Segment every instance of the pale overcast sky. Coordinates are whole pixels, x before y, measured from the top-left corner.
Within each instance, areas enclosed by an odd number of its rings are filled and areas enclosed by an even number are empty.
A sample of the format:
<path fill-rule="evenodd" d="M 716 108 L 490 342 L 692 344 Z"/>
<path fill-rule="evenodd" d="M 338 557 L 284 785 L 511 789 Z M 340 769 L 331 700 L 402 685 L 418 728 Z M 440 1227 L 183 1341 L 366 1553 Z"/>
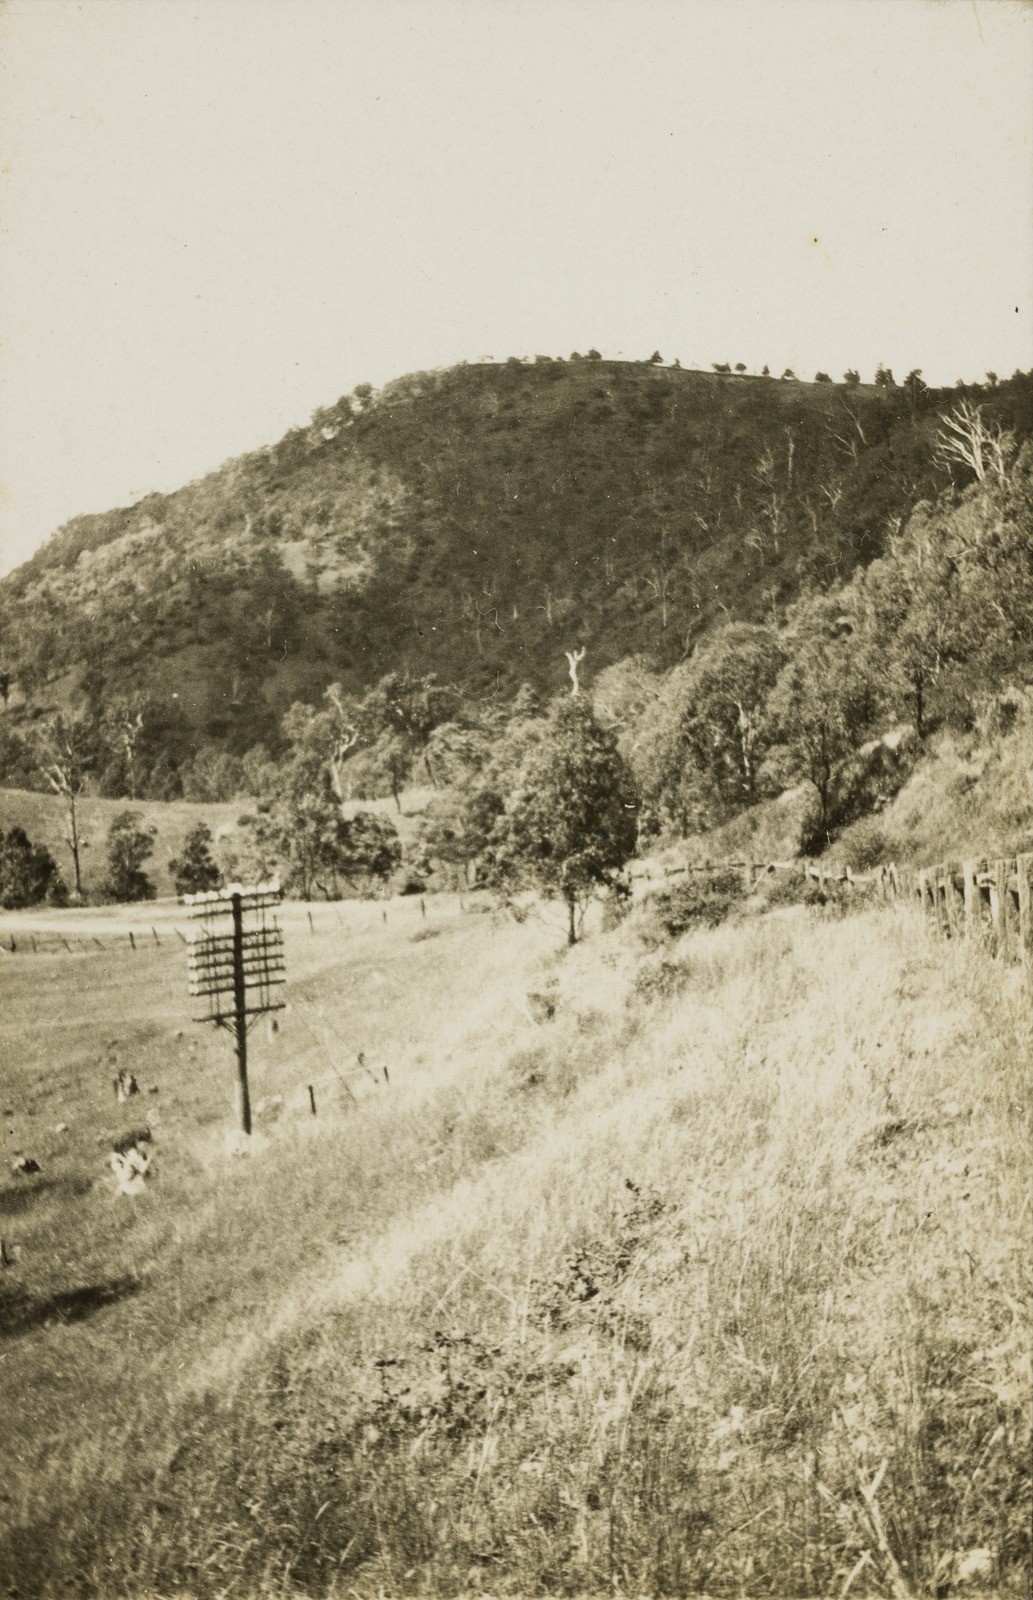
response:
<path fill-rule="evenodd" d="M 587 350 L 708 365 L 712 359 L 870 376 L 878 360 L 942 383 L 1033 366 L 1031 184 L 1033 140 L 1033 8 L 1013 0 L 266 0 L 7 0 L 0 11 L 0 572 L 23 560 L 61 520 L 187 482 L 238 452 L 268 443 L 355 384 L 465 359 Z"/>

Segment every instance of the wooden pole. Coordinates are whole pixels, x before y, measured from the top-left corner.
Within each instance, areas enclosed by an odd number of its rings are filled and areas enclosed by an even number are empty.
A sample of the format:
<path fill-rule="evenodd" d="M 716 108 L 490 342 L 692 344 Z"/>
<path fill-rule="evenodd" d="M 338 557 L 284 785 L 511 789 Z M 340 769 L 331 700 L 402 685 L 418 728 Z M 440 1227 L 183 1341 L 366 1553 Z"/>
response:
<path fill-rule="evenodd" d="M 1031 885 L 1031 871 L 1033 871 L 1033 854 L 1018 855 L 1016 866 L 1018 889 L 1019 935 L 1019 951 L 1022 964 L 1028 969 L 1033 965 L 1033 885 Z"/>
<path fill-rule="evenodd" d="M 314 1086 L 310 1084 L 308 1087 L 308 1091 L 311 1113 L 314 1117 L 317 1113 L 316 1102 L 314 1090 Z"/>
<path fill-rule="evenodd" d="M 1006 864 L 999 860 L 992 863 L 991 868 L 992 877 L 989 889 L 990 910 L 996 955 L 1001 958 L 1006 957 Z"/>
<path fill-rule="evenodd" d="M 232 898 L 233 940 L 232 944 L 233 964 L 235 1030 L 241 1127 L 246 1136 L 252 1132 L 250 1099 L 247 1066 L 247 1027 L 243 948 L 243 923 L 242 898 L 240 892 L 234 892 Z"/>
<path fill-rule="evenodd" d="M 976 883 L 976 875 L 981 863 L 969 860 L 962 863 L 963 885 L 963 897 L 966 935 L 973 938 L 977 932 L 980 919 L 980 902 L 978 889 Z"/>

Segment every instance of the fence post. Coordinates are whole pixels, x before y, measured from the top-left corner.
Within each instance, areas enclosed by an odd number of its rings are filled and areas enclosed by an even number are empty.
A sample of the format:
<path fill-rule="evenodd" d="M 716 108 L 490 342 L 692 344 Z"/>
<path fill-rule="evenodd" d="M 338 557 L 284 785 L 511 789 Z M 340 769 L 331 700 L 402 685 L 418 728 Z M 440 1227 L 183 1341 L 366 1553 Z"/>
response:
<path fill-rule="evenodd" d="M 950 863 L 941 863 L 937 869 L 937 891 L 940 915 L 941 930 L 947 938 L 956 936 L 956 925 L 953 884 Z"/>
<path fill-rule="evenodd" d="M 965 907 L 964 888 L 958 884 L 959 870 L 954 862 L 947 862 L 945 866 L 945 892 L 951 936 L 957 938 L 965 933 Z"/>
<path fill-rule="evenodd" d="M 1033 855 L 1023 854 L 1017 857 L 1016 866 L 1018 892 L 1019 936 L 1020 958 L 1024 967 L 1029 968 L 1033 963 L 1033 885 L 1031 885 L 1031 870 L 1033 870 Z"/>
<path fill-rule="evenodd" d="M 970 938 L 975 936 L 980 918 L 980 903 L 976 880 L 976 874 L 981 863 L 970 860 L 962 863 L 965 932 Z"/>

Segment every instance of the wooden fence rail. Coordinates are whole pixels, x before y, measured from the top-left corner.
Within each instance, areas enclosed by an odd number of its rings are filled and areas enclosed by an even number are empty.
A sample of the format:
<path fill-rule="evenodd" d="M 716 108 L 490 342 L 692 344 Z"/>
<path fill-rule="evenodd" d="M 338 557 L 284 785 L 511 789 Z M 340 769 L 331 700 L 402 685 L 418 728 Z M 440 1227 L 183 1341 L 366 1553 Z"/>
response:
<path fill-rule="evenodd" d="M 914 890 L 925 913 L 946 937 L 988 936 L 997 955 L 1004 959 L 1018 959 L 1025 968 L 1033 967 L 1033 855 L 1022 854 L 998 860 L 968 860 L 960 863 L 946 862 L 916 872 Z"/>

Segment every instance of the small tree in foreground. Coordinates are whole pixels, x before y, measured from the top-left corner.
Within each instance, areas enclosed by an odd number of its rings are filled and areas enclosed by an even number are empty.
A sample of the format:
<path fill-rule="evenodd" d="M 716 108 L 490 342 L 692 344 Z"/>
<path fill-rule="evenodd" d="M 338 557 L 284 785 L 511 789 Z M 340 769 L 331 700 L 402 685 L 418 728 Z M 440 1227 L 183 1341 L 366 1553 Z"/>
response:
<path fill-rule="evenodd" d="M 177 894 L 189 894 L 209 891 L 220 886 L 222 879 L 222 873 L 211 852 L 213 837 L 210 829 L 204 821 L 199 821 L 185 836 L 182 857 L 170 860 L 169 867 Z"/>
<path fill-rule="evenodd" d="M 140 901 L 155 898 L 155 887 L 143 870 L 143 864 L 153 854 L 156 829 L 141 827 L 140 813 L 127 808 L 115 815 L 109 830 L 107 846 L 108 874 L 103 886 L 105 894 L 119 902 Z"/>
<path fill-rule="evenodd" d="M 598 724 L 586 699 L 570 697 L 558 702 L 549 717 L 545 737 L 525 762 L 511 805 L 496 820 L 489 853 L 489 874 L 497 884 L 518 887 L 531 884 L 548 897 L 563 900 L 568 912 L 568 944 L 575 945 L 588 901 L 599 886 L 616 891 L 619 871 L 634 851 L 637 832 L 637 798 L 632 773 L 617 749 L 615 737 Z"/>

